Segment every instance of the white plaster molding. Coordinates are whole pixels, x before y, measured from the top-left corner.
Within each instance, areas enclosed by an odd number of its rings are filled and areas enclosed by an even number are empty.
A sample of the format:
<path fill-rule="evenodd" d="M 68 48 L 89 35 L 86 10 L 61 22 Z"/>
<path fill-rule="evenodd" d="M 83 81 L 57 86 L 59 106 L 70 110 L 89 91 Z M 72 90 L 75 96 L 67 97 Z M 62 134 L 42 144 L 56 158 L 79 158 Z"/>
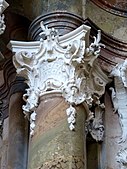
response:
<path fill-rule="evenodd" d="M 97 37 L 98 38 L 94 37 L 94 42 L 89 45 L 89 35 L 90 27 L 83 25 L 71 32 L 61 37 L 59 37 L 57 32 L 54 28 L 48 29 L 48 27 L 44 27 L 43 23 L 41 22 L 42 33 L 40 33 L 40 41 L 36 42 L 22 42 L 10 41 L 10 47 L 15 54 L 13 58 L 13 63 L 17 70 L 17 74 L 26 78 L 26 82 L 29 87 L 26 94 L 24 94 L 23 98 L 26 102 L 26 105 L 23 105 L 23 110 L 25 115 L 28 116 L 34 111 L 33 120 L 30 119 L 32 126 L 32 134 L 33 132 L 36 113 L 35 112 L 39 102 L 39 97 L 45 93 L 54 90 L 61 92 L 66 101 L 70 106 L 66 111 L 68 117 L 68 121 L 70 129 L 72 130 L 76 127 L 74 125 L 75 121 L 76 111 L 74 107 L 79 104 L 86 102 L 89 108 L 91 108 L 93 104 L 97 106 L 100 104 L 99 99 L 104 93 L 105 89 L 105 85 L 109 82 L 107 75 L 103 72 L 97 64 L 95 59 L 99 56 L 101 46 L 103 46 L 100 42 L 101 37 L 101 33 L 99 30 Z M 43 40 L 43 36 L 47 37 Z"/>
<path fill-rule="evenodd" d="M 105 108 L 104 103 L 100 104 L 102 103 L 99 104 L 95 106 L 94 112 L 91 112 L 89 111 L 88 119 L 86 121 L 86 133 L 88 133 L 89 132 L 93 138 L 94 139 L 97 141 L 103 141 L 104 131 L 103 119 L 102 116 Z"/>
<path fill-rule="evenodd" d="M 2 14 L 4 11 L 9 5 L 5 0 L 0 0 L 0 35 L 4 33 L 6 26 L 5 25 L 4 18 L 4 14 Z"/>
<path fill-rule="evenodd" d="M 74 130 L 75 128 L 74 123 L 75 125 L 76 119 L 75 120 L 76 114 L 76 110 L 71 104 L 70 106 L 66 111 L 66 113 L 68 117 L 68 122 L 70 130 Z"/>
<path fill-rule="evenodd" d="M 122 131 L 122 135 L 119 141 L 119 143 L 122 143 L 126 141 L 127 139 L 127 58 L 123 63 L 119 64 L 112 70 L 111 75 L 112 76 L 114 76 L 114 87 L 116 88 L 111 87 L 110 89 L 112 92 L 111 96 L 114 108 L 114 112 L 117 112 L 119 116 L 118 115 L 120 124 Z"/>
<path fill-rule="evenodd" d="M 37 115 L 35 111 L 33 111 L 30 116 L 30 135 L 32 136 L 34 133 L 35 123 L 36 119 L 36 115 Z"/>
<path fill-rule="evenodd" d="M 126 169 L 127 167 L 127 148 L 123 149 L 122 149 L 117 153 L 116 160 L 120 165 L 120 169 Z"/>
<path fill-rule="evenodd" d="M 5 0 L 0 0 L 0 13 L 1 15 L 4 11 L 9 5 Z"/>

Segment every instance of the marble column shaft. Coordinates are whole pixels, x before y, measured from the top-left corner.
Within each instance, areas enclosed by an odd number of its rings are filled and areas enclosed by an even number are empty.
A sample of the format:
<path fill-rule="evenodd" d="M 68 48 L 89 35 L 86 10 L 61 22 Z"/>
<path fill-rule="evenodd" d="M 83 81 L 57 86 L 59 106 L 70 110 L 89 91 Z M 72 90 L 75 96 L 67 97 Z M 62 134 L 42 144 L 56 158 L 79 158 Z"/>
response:
<path fill-rule="evenodd" d="M 27 167 L 27 160 L 28 142 L 28 120 L 25 119 L 22 110 L 23 101 L 22 100 L 22 93 L 16 93 L 12 95 L 10 99 L 9 110 L 9 141 L 8 158 L 8 169 L 26 169 Z"/>
<path fill-rule="evenodd" d="M 86 163 L 85 134 L 85 127 L 84 129 L 85 120 L 86 116 L 84 106 L 80 105 L 76 107 L 77 112 L 75 128 L 75 131 L 70 131 L 67 121 L 66 109 L 68 108 L 68 105 L 60 95 L 56 94 L 48 94 L 48 95 L 41 97 L 39 106 L 37 110 L 37 115 L 35 131 L 34 136 L 31 138 L 29 148 L 29 164 L 28 169 L 51 169 L 55 168 L 64 169 L 85 169 L 86 167 Z"/>

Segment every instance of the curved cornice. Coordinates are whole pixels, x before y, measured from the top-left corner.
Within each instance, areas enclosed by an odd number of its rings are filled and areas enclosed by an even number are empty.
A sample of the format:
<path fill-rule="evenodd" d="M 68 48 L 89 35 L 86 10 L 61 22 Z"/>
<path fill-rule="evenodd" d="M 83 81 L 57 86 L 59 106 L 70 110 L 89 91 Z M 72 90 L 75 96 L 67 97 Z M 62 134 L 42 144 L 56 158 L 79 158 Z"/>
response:
<path fill-rule="evenodd" d="M 45 26 L 48 26 L 50 28 L 54 28 L 58 30 L 60 36 L 68 33 L 72 31 L 83 24 L 83 18 L 79 16 L 72 13 L 65 11 L 67 12 L 63 11 L 54 11 L 56 12 L 51 12 L 44 15 L 41 15 L 34 20 L 31 24 L 29 28 L 28 35 L 28 39 L 37 40 L 41 39 L 40 38 L 39 33 L 41 33 L 40 22 L 43 21 Z"/>
<path fill-rule="evenodd" d="M 107 66 L 111 67 L 116 65 L 119 62 L 116 60 L 121 59 L 126 59 L 127 57 L 127 43 L 120 41 L 112 36 L 106 33 L 101 30 L 102 34 L 101 37 L 101 41 L 105 46 L 106 47 L 101 49 L 101 53 L 99 57 L 99 58 L 103 64 L 107 64 Z M 88 18 L 83 22 L 87 25 L 91 27 L 90 37 L 92 41 L 93 35 L 94 37 L 97 33 L 97 32 L 100 28 L 95 24 Z M 107 68 L 108 70 L 106 71 L 110 71 L 108 67 Z"/>
<path fill-rule="evenodd" d="M 108 12 L 113 13 L 111 14 L 118 15 L 123 17 L 127 17 L 127 9 L 124 8 L 126 7 L 127 6 L 127 2 L 123 1 L 119 2 L 119 4 L 115 2 L 110 2 L 106 0 L 91 0 L 94 4 L 107 11 Z M 125 3 L 126 5 L 125 7 Z"/>
<path fill-rule="evenodd" d="M 88 18 L 84 20 L 83 18 L 74 14 L 68 12 L 62 11 L 55 11 L 57 12 L 53 12 L 37 17 L 31 24 L 29 30 L 29 39 L 35 40 L 39 40 L 40 36 L 39 35 L 41 31 L 40 24 L 41 20 L 42 22 L 43 20 L 45 27 L 47 24 L 50 29 L 52 27 L 59 30 L 57 31 L 60 31 L 60 35 L 66 34 L 66 33 L 75 29 L 84 23 L 85 24 L 91 27 L 90 36 L 92 42 L 93 36 L 96 36 L 98 30 L 100 30 L 101 29 Z M 99 56 L 101 64 L 102 65 L 108 66 L 106 67 L 111 67 L 116 65 L 118 61 L 116 60 L 121 59 L 125 59 L 127 55 L 127 43 L 120 41 L 112 36 L 106 33 L 101 30 L 102 34 L 102 38 L 101 41 L 106 47 L 101 50 L 101 55 Z M 106 71 L 109 71 L 109 68 L 107 68 L 108 70 Z M 103 65 L 102 63 L 103 61 Z"/>

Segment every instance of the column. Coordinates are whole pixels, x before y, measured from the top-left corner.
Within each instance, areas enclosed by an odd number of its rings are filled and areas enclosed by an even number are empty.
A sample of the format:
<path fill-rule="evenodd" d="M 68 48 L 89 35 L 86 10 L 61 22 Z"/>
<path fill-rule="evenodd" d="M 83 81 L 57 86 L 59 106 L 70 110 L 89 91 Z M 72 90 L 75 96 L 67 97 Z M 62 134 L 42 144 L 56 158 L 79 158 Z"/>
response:
<path fill-rule="evenodd" d="M 40 34 L 42 31 L 41 27 L 40 26 L 40 22 L 43 21 L 43 24 L 49 28 L 54 28 L 59 32 L 59 36 L 65 35 L 66 34 L 74 30 L 83 24 L 84 22 L 83 18 L 77 15 L 75 14 L 77 13 L 71 13 L 67 11 L 63 10 L 65 11 L 55 11 L 43 14 L 44 15 L 40 15 L 35 19 L 34 19 L 29 28 L 28 34 L 28 38 L 31 40 L 36 40 L 36 41 L 40 39 Z M 45 38 L 45 36 L 42 37 Z"/>
<path fill-rule="evenodd" d="M 53 27 L 47 27 L 44 23 L 41 17 L 38 19 L 33 22 L 33 29 L 36 28 L 32 33 L 32 38 L 39 41 L 27 42 L 10 41 L 10 47 L 15 54 L 13 58 L 13 62 L 18 74 L 27 79 L 26 81 L 28 88 L 23 96 L 25 103 L 22 107 L 24 113 L 30 121 L 30 131 L 29 160 L 28 169 L 36 169 L 63 168 L 67 168 L 71 169 L 75 168 L 86 169 L 85 130 L 91 133 L 92 137 L 98 141 L 101 141 L 103 137 L 104 127 L 102 123 L 102 114 L 104 110 L 104 105 L 100 98 L 104 93 L 106 84 L 110 81 L 106 74 L 101 69 L 96 60 L 99 55 L 102 44 L 100 42 L 102 32 L 98 31 L 97 37 L 94 37 L 94 42 L 89 45 L 89 39 L 90 27 L 83 25 L 65 34 L 66 26 L 65 26 L 62 32 L 65 35 L 59 35 L 58 31 Z M 39 24 L 39 29 L 36 27 L 35 23 Z M 59 27 L 61 23 L 60 20 L 58 23 Z M 82 104 L 86 105 L 85 110 Z M 86 118 L 86 113 L 87 115 L 87 121 Z"/>
<path fill-rule="evenodd" d="M 86 113 L 84 107 L 85 106 L 80 105 L 76 107 L 77 112 L 76 117 L 75 131 L 70 131 L 70 130 L 67 123 L 67 119 L 66 110 L 68 107 L 68 105 L 61 96 L 60 94 L 50 94 L 50 93 L 46 95 L 41 97 L 39 106 L 37 110 L 37 115 L 35 131 L 33 136 L 30 140 L 29 161 L 28 169 L 48 169 L 52 168 L 67 169 L 84 169 L 86 168 L 85 135 L 85 126 Z"/>
<path fill-rule="evenodd" d="M 17 82 L 17 85 L 15 81 L 15 85 L 11 91 L 12 96 L 11 94 L 9 105 L 9 128 L 8 153 L 8 169 L 27 169 L 28 147 L 28 138 L 29 134 L 28 127 L 28 120 L 24 118 L 24 115 L 22 109 L 23 101 L 22 99 L 23 91 L 20 90 L 25 90 L 22 88 L 27 86 L 26 85 L 24 86 L 20 77 L 19 80 L 20 83 Z"/>

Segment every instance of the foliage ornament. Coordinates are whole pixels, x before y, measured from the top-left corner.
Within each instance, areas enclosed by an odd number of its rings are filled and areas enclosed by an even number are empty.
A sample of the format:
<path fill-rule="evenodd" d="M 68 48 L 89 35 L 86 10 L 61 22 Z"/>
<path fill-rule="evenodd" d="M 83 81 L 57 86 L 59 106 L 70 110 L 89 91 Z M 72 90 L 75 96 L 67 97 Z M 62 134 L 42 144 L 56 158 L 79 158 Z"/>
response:
<path fill-rule="evenodd" d="M 100 97 L 104 94 L 105 86 L 109 81 L 107 76 L 96 63 L 96 60 L 99 55 L 102 44 L 100 43 L 101 37 L 101 33 L 102 32 L 98 31 L 97 37 L 94 37 L 94 42 L 89 45 L 89 37 L 90 27 L 83 25 L 79 27 L 75 30 L 63 36 L 59 37 L 57 30 L 53 28 L 49 29 L 50 28 L 44 26 L 42 21 L 40 25 L 42 29 L 42 33 L 40 33 L 40 41 L 32 42 L 22 42 L 10 41 L 10 47 L 15 54 L 13 58 L 13 63 L 17 70 L 17 74 L 26 78 L 26 82 L 30 88 L 26 89 L 26 94 L 24 94 L 23 98 L 26 102 L 26 105 L 23 105 L 23 111 L 26 116 L 30 118 L 31 126 L 31 135 L 33 135 L 34 131 L 36 115 L 36 109 L 39 103 L 39 98 L 47 93 L 54 91 L 56 92 L 60 92 L 65 100 L 69 105 L 69 107 L 66 111 L 70 130 L 74 130 L 76 121 L 76 111 L 75 106 L 86 102 L 88 109 L 92 107 L 100 106 Z M 94 115 L 90 118 L 94 119 Z"/>

